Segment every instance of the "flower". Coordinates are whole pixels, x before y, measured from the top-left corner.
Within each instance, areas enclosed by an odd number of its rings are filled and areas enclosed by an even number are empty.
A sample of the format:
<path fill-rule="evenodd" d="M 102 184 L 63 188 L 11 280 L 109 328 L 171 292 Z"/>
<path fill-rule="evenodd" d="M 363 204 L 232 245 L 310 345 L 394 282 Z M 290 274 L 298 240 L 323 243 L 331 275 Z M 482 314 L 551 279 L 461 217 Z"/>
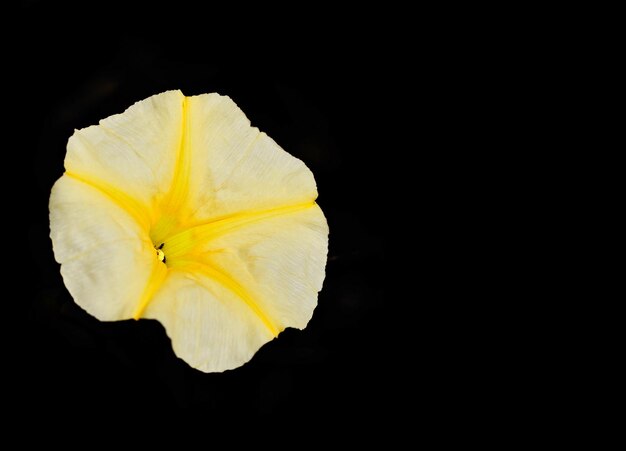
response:
<path fill-rule="evenodd" d="M 148 318 L 162 322 L 176 354 L 191 366 L 205 372 L 218 372 L 237 367 L 250 360 L 256 351 L 287 327 L 304 328 L 310 320 L 324 279 L 329 227 L 316 201 L 318 191 L 312 174 L 303 162 L 285 152 L 272 139 L 255 128 L 230 98 L 214 94 L 186 97 L 179 91 L 168 91 L 136 103 L 121 114 L 103 119 L 98 125 L 75 131 L 68 141 L 64 175 L 54 184 L 50 199 L 50 226 L 54 252 L 65 284 L 77 304 L 101 321 Z"/>

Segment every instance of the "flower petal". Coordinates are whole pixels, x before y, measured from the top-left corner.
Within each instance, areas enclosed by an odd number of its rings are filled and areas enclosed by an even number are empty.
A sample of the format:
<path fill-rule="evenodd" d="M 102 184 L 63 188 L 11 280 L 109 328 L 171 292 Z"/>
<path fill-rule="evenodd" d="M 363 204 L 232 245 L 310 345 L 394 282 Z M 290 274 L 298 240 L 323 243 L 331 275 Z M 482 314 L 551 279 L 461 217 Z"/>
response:
<path fill-rule="evenodd" d="M 328 227 L 321 209 L 313 202 L 294 210 L 284 211 L 271 217 L 264 216 L 257 221 L 252 220 L 229 227 L 226 233 L 212 235 L 212 239 L 195 248 L 193 252 L 171 259 L 171 275 L 146 309 L 145 317 L 158 319 L 164 325 L 172 341 L 175 352 L 192 366 L 205 372 L 222 371 L 239 366 L 249 360 L 260 347 L 287 327 L 304 328 L 310 319 L 317 302 L 317 295 L 322 286 L 327 252 Z"/>
<path fill-rule="evenodd" d="M 303 162 L 287 153 L 267 135 L 252 127 L 246 116 L 230 98 L 216 94 L 188 97 L 188 119 L 189 145 L 192 150 L 189 168 L 189 210 L 197 221 L 204 221 L 243 211 L 255 211 L 297 204 L 314 200 L 317 196 L 316 185 L 312 173 Z"/>
<path fill-rule="evenodd" d="M 230 275 L 251 292 L 255 293 L 259 307 L 271 318 L 280 330 L 289 327 L 303 329 L 310 319 L 317 302 L 317 294 L 321 289 L 324 278 L 328 244 L 328 226 L 322 210 L 314 203 L 290 212 L 248 223 L 239 228 L 229 230 L 226 234 L 216 237 L 203 246 L 198 254 L 200 259 Z"/>
<path fill-rule="evenodd" d="M 122 202 L 127 210 L 132 211 L 134 215 L 146 221 L 145 226 L 155 220 L 156 206 L 169 190 L 174 176 L 177 153 L 181 140 L 184 97 L 180 91 L 168 91 L 136 103 L 121 114 L 111 116 L 101 121 L 98 125 L 76 130 L 68 142 L 65 166 L 68 173 L 104 189 L 113 195 L 124 193 Z"/>
<path fill-rule="evenodd" d="M 84 182 L 65 175 L 56 182 L 52 190 L 50 201 L 50 224 L 55 258 L 61 265 L 61 271 L 65 284 L 77 304 L 98 319 L 107 321 L 131 318 L 136 312 L 156 269 L 165 266 L 157 260 L 151 241 L 133 217 L 102 191 Z"/>
<path fill-rule="evenodd" d="M 144 317 L 156 319 L 164 325 L 176 354 L 191 366 L 205 372 L 217 372 L 238 367 L 249 360 L 262 345 L 271 340 L 274 336 L 247 305 L 240 300 L 232 290 L 194 267 L 190 267 L 189 271 L 181 270 L 170 270 L 164 283 L 146 309 Z"/>

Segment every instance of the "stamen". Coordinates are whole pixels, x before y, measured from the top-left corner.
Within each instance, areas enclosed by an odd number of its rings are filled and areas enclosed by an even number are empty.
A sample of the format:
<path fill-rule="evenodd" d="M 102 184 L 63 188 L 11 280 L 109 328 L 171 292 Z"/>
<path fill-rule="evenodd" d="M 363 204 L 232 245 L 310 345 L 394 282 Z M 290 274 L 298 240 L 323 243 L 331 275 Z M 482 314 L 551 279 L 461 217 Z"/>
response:
<path fill-rule="evenodd" d="M 156 253 L 158 258 L 160 262 L 166 263 L 166 257 L 162 249 L 164 245 L 164 243 L 162 243 L 157 247 L 155 246 Z"/>

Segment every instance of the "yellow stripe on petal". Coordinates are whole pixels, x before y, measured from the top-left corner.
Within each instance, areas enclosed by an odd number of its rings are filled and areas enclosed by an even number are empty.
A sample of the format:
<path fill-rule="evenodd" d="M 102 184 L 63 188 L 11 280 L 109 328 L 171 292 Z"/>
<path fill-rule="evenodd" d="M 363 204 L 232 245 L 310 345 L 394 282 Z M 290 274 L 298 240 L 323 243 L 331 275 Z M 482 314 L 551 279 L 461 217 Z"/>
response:
<path fill-rule="evenodd" d="M 135 217 L 138 209 L 145 214 L 152 223 L 158 219 L 158 207 L 163 201 L 172 184 L 178 155 L 177 150 L 181 143 L 181 131 L 184 97 L 180 91 L 169 91 L 135 103 L 124 112 L 101 120 L 99 124 L 78 130 L 69 138 L 64 165 L 67 173 L 105 189 L 107 193 L 118 200 L 131 197 Z M 121 203 L 124 208 L 129 205 L 128 201 Z"/>
<path fill-rule="evenodd" d="M 251 294 L 241 285 L 227 274 L 211 265 L 205 263 L 197 262 L 179 261 L 171 268 L 178 268 L 190 273 L 202 274 L 209 279 L 220 284 L 229 290 L 245 303 L 250 310 L 254 313 L 274 337 L 278 336 L 280 331 L 274 323 L 260 307 Z"/>
<path fill-rule="evenodd" d="M 161 286 L 167 275 L 167 267 L 157 258 L 155 258 L 151 274 L 147 283 L 146 286 L 133 317 L 136 320 L 140 318 L 157 291 Z"/>
<path fill-rule="evenodd" d="M 237 367 L 248 361 L 257 350 L 275 337 L 255 313 L 228 288 L 201 273 L 185 271 L 181 268 L 169 271 L 163 285 L 147 307 L 143 317 L 157 320 L 164 326 L 175 353 L 191 366 L 205 372 L 223 371 Z"/>
<path fill-rule="evenodd" d="M 144 230 L 148 230 L 150 221 L 148 212 L 135 200 L 123 192 L 101 181 L 90 179 L 68 171 L 66 171 L 65 175 L 71 178 L 94 188 L 106 195 L 120 207 L 130 214 Z"/>
<path fill-rule="evenodd" d="M 189 177 L 191 162 L 190 114 L 189 105 L 189 98 L 185 97 L 183 102 L 181 123 L 180 142 L 178 149 L 172 184 L 164 200 L 160 209 L 160 217 L 151 230 L 150 234 L 154 243 L 161 243 L 165 241 L 166 237 L 173 230 L 178 227 L 185 215 L 182 210 L 188 197 L 189 187 Z"/>
<path fill-rule="evenodd" d="M 166 239 L 167 247 L 167 255 L 170 260 L 192 253 L 197 247 L 205 244 L 209 241 L 222 235 L 239 229 L 255 222 L 266 220 L 278 216 L 287 215 L 311 208 L 317 204 L 313 201 L 293 205 L 258 211 L 251 211 L 234 214 L 215 219 L 208 222 L 192 225 L 184 231 Z"/>

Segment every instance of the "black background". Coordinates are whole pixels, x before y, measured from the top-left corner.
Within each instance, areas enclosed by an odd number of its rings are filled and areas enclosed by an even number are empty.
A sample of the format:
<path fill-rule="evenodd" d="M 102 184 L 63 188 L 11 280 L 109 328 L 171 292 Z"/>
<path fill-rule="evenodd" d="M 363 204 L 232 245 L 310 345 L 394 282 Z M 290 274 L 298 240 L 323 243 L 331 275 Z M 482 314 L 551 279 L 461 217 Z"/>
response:
<path fill-rule="evenodd" d="M 296 413 L 320 409 L 336 415 L 355 413 L 368 414 L 374 406 L 396 401 L 397 386 L 404 372 L 397 341 L 390 345 L 398 310 L 389 294 L 387 274 L 393 269 L 385 247 L 395 206 L 390 201 L 396 182 L 392 166 L 405 163 L 404 149 L 392 141 L 401 120 L 393 106 L 404 98 L 402 59 L 391 55 L 375 34 L 342 32 L 340 26 L 325 19 L 307 27 L 292 19 L 287 28 L 273 28 L 273 39 L 260 31 L 232 41 L 221 30 L 242 30 L 242 24 L 216 26 L 216 18 L 191 35 L 178 19 L 172 29 L 146 17 L 142 29 L 112 19 L 103 26 L 77 21 L 48 21 L 53 7 L 27 1 L 20 11 L 25 22 L 41 34 L 41 39 L 21 43 L 13 58 L 18 75 L 19 99 L 15 104 L 25 129 L 18 155 L 26 158 L 30 169 L 19 192 L 29 196 L 24 213 L 29 247 L 28 258 L 29 278 L 20 301 L 19 339 L 9 352 L 15 352 L 14 377 L 32 382 L 20 387 L 23 402 L 35 408 L 55 411 L 61 406 L 77 409 L 122 408 L 131 412 L 149 409 L 195 410 L 222 415 Z M 100 323 L 76 306 L 64 286 L 52 252 L 48 220 L 48 197 L 53 182 L 62 175 L 66 141 L 75 129 L 86 127 L 147 97 L 170 89 L 180 89 L 187 95 L 215 92 L 230 96 L 256 125 L 292 154 L 303 160 L 316 176 L 321 206 L 330 225 L 330 247 L 326 278 L 313 319 L 303 332 L 289 329 L 259 351 L 250 362 L 238 369 L 210 375 L 192 369 L 174 355 L 161 324 L 149 320 Z"/>

